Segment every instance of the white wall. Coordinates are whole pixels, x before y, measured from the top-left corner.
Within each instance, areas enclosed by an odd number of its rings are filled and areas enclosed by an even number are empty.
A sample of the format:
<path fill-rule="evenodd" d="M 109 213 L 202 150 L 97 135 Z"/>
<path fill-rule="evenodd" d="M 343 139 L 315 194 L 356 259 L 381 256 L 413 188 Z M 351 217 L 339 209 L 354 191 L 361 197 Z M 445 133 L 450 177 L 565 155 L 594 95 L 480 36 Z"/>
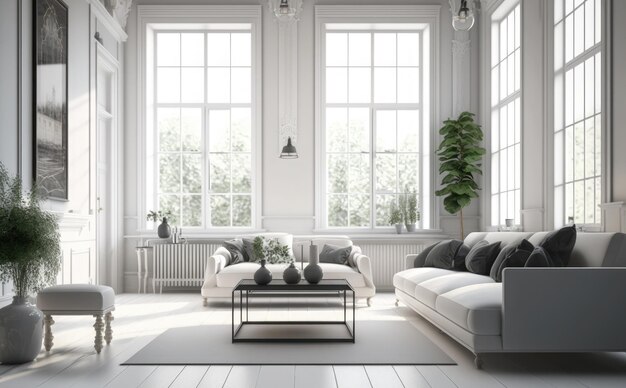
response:
<path fill-rule="evenodd" d="M 89 6 L 85 0 L 64 0 L 69 9 L 68 88 L 68 130 L 69 202 L 46 201 L 45 208 L 58 214 L 60 218 L 60 230 L 62 234 L 63 270 L 58 279 L 63 282 L 89 280 L 91 268 L 95 259 L 95 236 L 93 232 L 93 217 L 90 213 L 91 207 L 91 194 L 89 190 L 91 180 L 90 149 L 90 36 L 89 32 L 90 14 Z M 20 173 L 26 187 L 31 187 L 33 174 L 32 151 L 33 132 L 32 117 L 32 76 L 33 72 L 32 51 L 32 24 L 33 0 L 2 0 L 0 4 L 0 39 L 2 56 L 0 56 L 0 87 L 3 93 L 0 102 L 0 117 L 2 121 L 0 128 L 0 161 L 6 165 L 12 173 Z"/>
<path fill-rule="evenodd" d="M 374 4 L 388 4 L 381 0 L 305 0 L 301 19 L 298 23 L 298 148 L 299 158 L 294 160 L 278 159 L 278 64 L 277 59 L 278 27 L 265 2 L 234 0 L 228 4 L 263 4 L 263 100 L 262 104 L 263 126 L 262 206 L 263 228 L 272 231 L 285 231 L 304 234 L 312 232 L 315 224 L 315 195 L 314 92 L 314 5 L 340 4 L 345 5 Z M 137 235 L 137 225 L 144 220 L 144 214 L 138 214 L 136 192 L 138 175 L 136 167 L 131 161 L 136 160 L 137 149 L 136 116 L 138 98 L 136 84 L 131 81 L 126 84 L 126 126 L 125 228 L 125 235 Z M 397 0 L 393 4 L 431 4 L 436 3 L 441 5 L 440 57 L 440 85 L 435 86 L 439 89 L 440 103 L 439 117 L 443 120 L 452 114 L 452 61 L 451 42 L 452 38 L 451 17 L 447 0 Z M 135 0 L 126 30 L 129 36 L 126 47 L 125 62 L 126 80 L 135 80 L 137 76 L 137 56 L 136 5 L 171 4 L 172 0 Z M 478 55 L 477 32 L 473 31 L 471 67 L 472 111 L 478 111 Z M 132 238 L 127 240 L 125 278 L 134 284 L 126 289 L 135 289 L 134 281 L 136 268 L 134 248 L 140 242 Z M 477 200 L 466 211 L 466 233 L 480 228 L 479 205 Z M 437 221 L 446 232 L 458 235 L 458 218 L 450 216 L 439 205 L 441 217 Z M 184 4 L 224 4 L 221 0 L 188 0 Z M 432 144 L 438 144 L 438 138 Z"/>

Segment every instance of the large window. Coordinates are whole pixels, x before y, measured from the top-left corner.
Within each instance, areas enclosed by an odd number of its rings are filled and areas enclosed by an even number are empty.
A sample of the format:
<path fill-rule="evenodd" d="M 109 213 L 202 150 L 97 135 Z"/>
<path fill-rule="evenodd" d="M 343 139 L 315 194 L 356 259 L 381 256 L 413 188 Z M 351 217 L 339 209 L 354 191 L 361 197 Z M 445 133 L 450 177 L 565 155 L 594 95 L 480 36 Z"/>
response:
<path fill-rule="evenodd" d="M 404 192 L 415 191 L 423 204 L 424 148 L 428 141 L 428 101 L 424 100 L 428 92 L 429 75 L 426 69 L 430 54 L 423 48 L 428 46 L 428 33 L 423 25 L 411 25 L 391 24 L 380 25 L 370 24 L 324 24 L 321 47 L 321 119 L 322 141 L 321 145 L 323 228 L 355 228 L 370 229 L 388 226 L 389 209 Z"/>
<path fill-rule="evenodd" d="M 171 212 L 171 223 L 179 226 L 206 229 L 216 227 L 253 227 L 254 186 L 253 155 L 255 107 L 253 103 L 254 80 L 252 76 L 255 67 L 252 33 L 250 24 L 239 24 L 228 27 L 213 24 L 210 28 L 180 31 L 167 29 L 154 31 L 154 58 L 151 64 L 153 80 L 152 92 L 152 127 L 154 151 L 153 155 L 155 179 L 151 200 L 155 208 Z"/>
<path fill-rule="evenodd" d="M 602 195 L 602 112 L 601 13 L 601 0 L 555 0 L 554 53 L 555 77 L 555 104 L 554 142 L 555 226 L 573 222 L 579 224 L 599 224 L 601 216 L 599 206 Z"/>
<path fill-rule="evenodd" d="M 521 76 L 520 5 L 518 4 L 512 8 L 505 2 L 494 12 L 491 36 L 491 226 L 503 226 L 506 219 L 513 219 L 516 225 L 520 224 L 520 200 L 521 152 L 520 148 L 521 128 L 521 109 L 520 105 L 521 97 Z"/>

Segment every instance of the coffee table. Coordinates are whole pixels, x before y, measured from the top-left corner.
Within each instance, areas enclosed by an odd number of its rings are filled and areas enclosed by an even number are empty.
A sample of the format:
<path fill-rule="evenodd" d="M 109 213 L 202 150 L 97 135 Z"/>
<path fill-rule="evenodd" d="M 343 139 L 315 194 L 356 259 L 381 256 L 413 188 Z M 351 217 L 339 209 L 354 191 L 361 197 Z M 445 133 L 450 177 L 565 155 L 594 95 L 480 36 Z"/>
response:
<path fill-rule="evenodd" d="M 266 285 L 258 285 L 251 279 L 242 279 L 232 290 L 232 342 L 355 342 L 355 291 L 346 279 L 331 280 L 322 280 L 317 284 L 311 284 L 303 280 L 297 284 L 288 284 L 281 280 L 274 280 Z M 327 297 L 329 296 L 337 296 L 342 300 L 343 314 L 343 320 L 307 320 L 303 321 L 261 320 L 250 320 L 250 300 L 256 297 L 273 298 L 302 297 Z M 352 312 L 351 323 L 348 315 L 348 305 L 350 301 Z M 236 310 L 239 311 L 239 321 L 236 320 Z M 239 302 L 236 307 L 237 293 Z M 276 304 L 270 304 L 270 310 Z M 347 295 L 351 293 L 351 299 Z"/>

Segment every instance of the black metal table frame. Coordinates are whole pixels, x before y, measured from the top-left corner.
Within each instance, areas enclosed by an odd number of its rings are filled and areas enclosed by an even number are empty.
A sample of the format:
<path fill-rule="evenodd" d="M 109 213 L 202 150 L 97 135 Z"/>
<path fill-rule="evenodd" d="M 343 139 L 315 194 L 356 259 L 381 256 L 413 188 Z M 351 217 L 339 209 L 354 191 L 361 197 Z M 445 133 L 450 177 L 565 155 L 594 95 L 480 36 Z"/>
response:
<path fill-rule="evenodd" d="M 347 282 L 348 288 L 334 291 L 326 289 L 317 291 L 309 288 L 309 289 L 298 291 L 292 289 L 287 291 L 277 291 L 276 289 L 266 290 L 250 290 L 238 289 L 239 284 L 233 288 L 231 297 L 232 329 L 232 343 L 241 342 L 286 342 L 290 343 L 307 342 L 350 342 L 355 343 L 355 311 L 356 301 L 354 289 Z M 254 321 L 249 320 L 250 297 L 282 297 L 282 298 L 299 296 L 300 293 L 305 293 L 309 297 L 324 297 L 336 293 L 339 297 L 343 296 L 343 320 L 323 321 Z M 305 337 L 293 338 L 264 338 L 260 337 L 248 338 L 236 338 L 237 335 L 245 325 L 256 325 L 254 324 L 274 325 L 344 325 L 351 336 L 344 338 L 309 338 Z M 350 326 L 347 317 L 347 294 L 349 291 L 352 295 L 352 325 Z M 235 294 L 239 293 L 239 313 L 240 317 L 239 324 L 235 326 Z"/>

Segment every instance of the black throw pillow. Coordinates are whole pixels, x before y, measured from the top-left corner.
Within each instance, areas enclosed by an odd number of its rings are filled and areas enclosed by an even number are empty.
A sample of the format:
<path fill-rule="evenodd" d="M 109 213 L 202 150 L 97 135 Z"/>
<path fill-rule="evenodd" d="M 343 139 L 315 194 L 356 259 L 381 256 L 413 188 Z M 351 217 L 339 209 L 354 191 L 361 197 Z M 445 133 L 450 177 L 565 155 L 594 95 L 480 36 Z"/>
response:
<path fill-rule="evenodd" d="M 420 253 L 418 255 L 415 259 L 414 262 L 414 267 L 418 267 L 419 263 L 423 263 L 420 265 L 426 266 L 426 258 L 430 252 L 435 246 L 439 244 L 440 243 L 436 243 L 431 245 L 426 248 Z"/>
<path fill-rule="evenodd" d="M 348 258 L 352 250 L 352 246 L 344 247 L 337 246 L 328 244 L 325 244 L 322 250 L 319 254 L 319 263 L 327 263 L 340 264 L 344 265 L 347 264 Z"/>
<path fill-rule="evenodd" d="M 575 224 L 571 226 L 567 226 L 555 231 L 549 233 L 539 245 L 541 247 L 548 253 L 553 262 L 553 266 L 560 267 L 564 267 L 568 265 L 572 251 L 576 241 L 576 229 Z"/>
<path fill-rule="evenodd" d="M 497 242 L 490 244 L 485 240 L 481 240 L 471 248 L 465 259 L 465 264 L 468 271 L 478 274 L 488 276 L 496 258 L 500 250 L 500 242 Z"/>
<path fill-rule="evenodd" d="M 513 243 L 508 245 L 500 251 L 490 271 L 490 276 L 497 282 L 502 282 L 502 274 L 504 269 L 508 267 L 524 267 L 530 255 L 534 249 L 533 245 L 525 239 L 518 243 Z"/>
<path fill-rule="evenodd" d="M 232 239 L 234 240 L 223 241 L 225 242 L 221 245 L 228 250 L 231 256 L 231 260 L 229 265 L 237 264 L 242 262 L 249 261 L 245 252 L 243 241 L 239 239 Z"/>
<path fill-rule="evenodd" d="M 443 240 L 431 249 L 426 258 L 424 267 L 434 267 L 444 269 L 462 271 L 466 270 L 465 265 L 465 258 L 470 249 L 460 240 Z"/>
<path fill-rule="evenodd" d="M 549 254 L 541 247 L 536 247 L 531 254 L 526 262 L 525 267 L 554 267 L 554 263 Z"/>

